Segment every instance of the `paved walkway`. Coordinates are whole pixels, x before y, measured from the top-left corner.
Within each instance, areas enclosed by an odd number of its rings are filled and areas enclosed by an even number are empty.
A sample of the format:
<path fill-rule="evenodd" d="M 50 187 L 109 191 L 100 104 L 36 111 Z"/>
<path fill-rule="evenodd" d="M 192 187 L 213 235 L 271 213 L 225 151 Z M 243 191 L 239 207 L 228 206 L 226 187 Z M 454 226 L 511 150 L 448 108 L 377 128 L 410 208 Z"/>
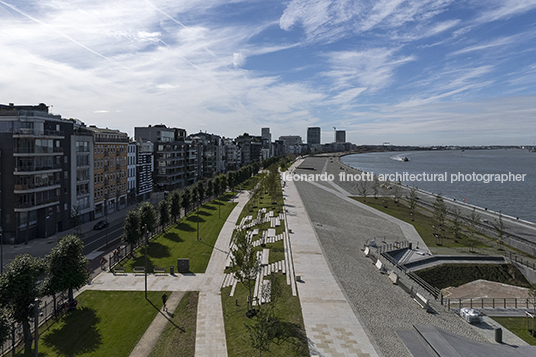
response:
<path fill-rule="evenodd" d="M 332 274 L 310 221 L 293 181 L 287 181 L 284 191 L 286 202 L 288 224 L 292 231 L 290 236 L 295 274 L 301 276 L 301 281 L 297 285 L 304 323 L 312 355 L 333 356 L 379 356 L 366 331 L 357 318 Z M 295 166 L 302 162 L 296 162 Z"/>
<path fill-rule="evenodd" d="M 197 319 L 195 356 L 200 357 L 227 356 L 227 349 L 222 307 L 221 292 L 220 292 L 223 281 L 226 262 L 229 252 L 230 243 L 235 226 L 239 216 L 248 199 L 248 194 L 239 194 L 237 199 L 238 203 L 230 214 L 219 235 L 205 273 L 206 278 L 200 288 Z"/>
<path fill-rule="evenodd" d="M 169 318 L 173 316 L 173 312 L 177 307 L 185 292 L 173 292 L 169 297 L 166 303 L 166 308 L 162 308 L 144 334 L 130 355 L 130 357 L 145 357 L 149 355 L 155 345 L 168 322 Z"/>

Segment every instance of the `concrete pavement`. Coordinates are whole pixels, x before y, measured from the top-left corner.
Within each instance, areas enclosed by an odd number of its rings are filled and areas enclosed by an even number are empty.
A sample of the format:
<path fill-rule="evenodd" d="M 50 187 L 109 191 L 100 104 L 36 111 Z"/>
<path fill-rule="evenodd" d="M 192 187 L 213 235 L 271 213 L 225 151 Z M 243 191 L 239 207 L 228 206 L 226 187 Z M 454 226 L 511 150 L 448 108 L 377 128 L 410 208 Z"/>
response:
<path fill-rule="evenodd" d="M 310 343 L 311 353 L 326 356 L 378 356 L 376 349 L 366 330 L 353 312 L 344 295 L 332 274 L 296 187 L 294 182 L 287 181 L 284 193 L 285 193 L 288 225 L 292 230 L 290 237 L 295 274 L 301 276 L 301 280 L 297 285 L 305 328 Z M 301 162 L 297 162 L 292 166 L 297 166 Z"/>

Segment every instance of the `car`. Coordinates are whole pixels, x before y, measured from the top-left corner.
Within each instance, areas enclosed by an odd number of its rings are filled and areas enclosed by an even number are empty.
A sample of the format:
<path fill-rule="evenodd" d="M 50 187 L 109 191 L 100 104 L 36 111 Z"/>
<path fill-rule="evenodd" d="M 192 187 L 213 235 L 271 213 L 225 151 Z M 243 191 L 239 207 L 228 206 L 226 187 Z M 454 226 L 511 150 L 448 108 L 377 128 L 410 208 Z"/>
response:
<path fill-rule="evenodd" d="M 105 228 L 110 224 L 105 220 L 100 220 L 94 225 L 93 229 L 96 230 L 100 230 Z"/>

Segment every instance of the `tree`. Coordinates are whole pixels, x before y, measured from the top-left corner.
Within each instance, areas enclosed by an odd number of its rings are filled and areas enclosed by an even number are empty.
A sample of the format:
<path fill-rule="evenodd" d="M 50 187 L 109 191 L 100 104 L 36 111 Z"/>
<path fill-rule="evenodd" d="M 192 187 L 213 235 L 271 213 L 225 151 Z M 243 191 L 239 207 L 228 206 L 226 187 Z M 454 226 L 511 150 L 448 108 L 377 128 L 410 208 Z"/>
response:
<path fill-rule="evenodd" d="M 438 194 L 435 201 L 433 205 L 433 214 L 434 228 L 438 237 L 442 236 L 441 230 L 442 231 L 445 224 L 447 212 L 447 208 L 441 195 L 442 194 Z"/>
<path fill-rule="evenodd" d="M 494 224 L 492 224 L 495 230 L 496 235 L 497 239 L 497 243 L 500 247 L 504 242 L 504 240 L 507 234 L 505 230 L 504 222 L 503 221 L 501 212 L 499 212 L 499 216 L 498 221 L 496 218 Z"/>
<path fill-rule="evenodd" d="M 170 202 L 170 213 L 174 218 L 175 223 L 180 216 L 181 206 L 181 199 L 180 194 L 178 190 L 174 190 L 171 194 L 169 198 Z"/>
<path fill-rule="evenodd" d="M 205 197 L 205 184 L 204 180 L 200 180 L 200 182 L 199 180 L 196 186 L 197 190 L 197 192 L 199 197 L 199 201 L 202 202 Z"/>
<path fill-rule="evenodd" d="M 471 247 L 474 248 L 475 243 L 478 230 L 478 226 L 480 223 L 481 219 L 480 215 L 477 214 L 475 208 L 473 208 L 472 212 L 469 218 L 469 234 L 471 241 Z"/>
<path fill-rule="evenodd" d="M 123 232 L 121 237 L 123 242 L 131 245 L 131 255 L 133 252 L 133 246 L 139 241 L 142 236 L 141 217 L 139 208 L 128 211 L 126 215 L 123 225 Z"/>
<path fill-rule="evenodd" d="M 220 176 L 220 189 L 221 193 L 225 193 L 225 192 L 227 189 L 228 184 L 227 181 L 227 175 L 223 174 L 221 175 Z"/>
<path fill-rule="evenodd" d="M 455 240 L 459 239 L 461 237 L 462 225 L 462 219 L 461 212 L 459 208 L 453 208 L 452 213 L 453 217 L 451 221 L 450 228 L 452 234 Z"/>
<path fill-rule="evenodd" d="M 372 186 L 373 194 L 375 199 L 379 198 L 377 197 L 380 189 L 379 179 L 378 181 L 377 177 L 373 177 Z"/>
<path fill-rule="evenodd" d="M 369 186 L 368 180 L 364 179 L 363 179 L 357 183 L 358 194 L 364 198 L 364 202 L 366 202 L 366 200 L 368 193 L 368 184 Z"/>
<path fill-rule="evenodd" d="M 196 185 L 194 185 L 191 190 L 191 194 L 192 204 L 194 204 L 194 208 L 197 203 L 198 205 L 199 200 L 199 197 L 198 186 Z"/>
<path fill-rule="evenodd" d="M 412 217 L 412 221 L 414 220 L 415 210 L 415 209 L 417 205 L 417 200 L 416 189 L 415 187 L 411 187 L 409 195 L 407 199 L 408 199 L 408 202 L 410 210 Z"/>
<path fill-rule="evenodd" d="M 6 315 L 6 314 L 3 308 L 0 308 L 0 345 L 3 345 L 9 338 L 11 330 L 11 327 Z"/>
<path fill-rule="evenodd" d="M 275 321 L 271 315 L 264 309 L 257 312 L 255 317 L 255 321 L 252 325 L 244 324 L 247 330 L 250 337 L 251 346 L 259 351 L 259 356 L 263 357 L 262 356 L 262 352 L 269 352 L 269 346 L 271 342 L 273 334 L 273 326 Z"/>
<path fill-rule="evenodd" d="M 402 189 L 399 184 L 395 183 L 394 183 L 392 187 L 393 191 L 393 198 L 395 203 L 398 204 L 400 200 L 402 197 Z"/>
<path fill-rule="evenodd" d="M 157 215 L 155 210 L 152 204 L 148 202 L 144 202 L 139 205 L 140 215 L 140 227 L 147 227 L 148 232 L 154 232 L 156 227 L 157 219 Z M 143 230 L 142 234 L 146 233 Z"/>
<path fill-rule="evenodd" d="M 165 229 L 166 225 L 170 222 L 170 215 L 169 202 L 166 200 L 161 200 L 158 206 L 159 216 L 159 223 L 165 233 Z"/>
<path fill-rule="evenodd" d="M 219 176 L 218 176 L 214 178 L 214 182 L 213 186 L 214 194 L 218 197 L 221 191 L 221 186 L 220 181 L 221 181 Z"/>
<path fill-rule="evenodd" d="M 255 283 L 255 280 L 260 269 L 260 263 L 257 258 L 257 252 L 253 250 L 253 246 L 251 240 L 247 238 L 245 230 L 235 230 L 233 238 L 234 246 L 231 253 L 231 259 L 233 274 L 235 278 L 245 286 L 248 291 L 248 313 L 251 313 L 253 296 L 252 294 Z"/>
<path fill-rule="evenodd" d="M 187 215 L 188 211 L 189 206 L 190 208 L 191 202 L 191 196 L 190 191 L 188 187 L 185 187 L 182 193 L 181 200 L 181 204 L 185 211 L 185 215 Z"/>
<path fill-rule="evenodd" d="M 85 285 L 88 280 L 87 266 L 89 261 L 83 252 L 84 243 L 77 235 L 68 235 L 61 238 L 56 245 L 45 258 L 47 274 L 47 290 L 58 292 L 68 290 L 68 300 L 70 305 L 74 301 L 73 290 L 78 289 Z"/>
<path fill-rule="evenodd" d="M 211 197 L 214 195 L 214 183 L 212 179 L 209 179 L 207 182 L 206 192 L 206 196 L 210 198 Z"/>
<path fill-rule="evenodd" d="M 236 173 L 234 171 L 230 171 L 227 176 L 228 176 L 228 183 L 229 187 L 234 190 L 234 186 L 236 185 Z"/>
<path fill-rule="evenodd" d="M 21 322 L 23 327 L 23 333 L 25 344 L 25 352 L 30 353 L 32 338 L 30 331 L 30 326 L 29 319 L 34 317 L 34 310 L 32 306 L 35 300 L 39 295 L 39 287 L 37 283 L 40 276 L 45 272 L 45 266 L 43 261 L 28 254 L 24 254 L 16 257 L 4 268 L 4 274 L 0 276 L 0 305 L 6 308 L 7 317 L 12 320 Z"/>
<path fill-rule="evenodd" d="M 78 205 L 73 205 L 75 206 L 72 206 L 71 214 L 70 216 L 71 224 L 74 228 L 75 235 L 79 236 L 82 239 L 81 226 L 83 222 L 83 218 Z"/>

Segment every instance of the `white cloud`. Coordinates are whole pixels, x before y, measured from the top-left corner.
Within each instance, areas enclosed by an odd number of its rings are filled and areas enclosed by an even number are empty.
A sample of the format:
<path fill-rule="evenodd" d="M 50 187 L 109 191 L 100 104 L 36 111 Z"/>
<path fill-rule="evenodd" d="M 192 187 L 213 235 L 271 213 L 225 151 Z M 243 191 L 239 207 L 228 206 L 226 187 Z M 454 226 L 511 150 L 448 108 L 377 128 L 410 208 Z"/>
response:
<path fill-rule="evenodd" d="M 366 87 L 368 91 L 375 91 L 387 87 L 393 80 L 395 69 L 410 61 L 416 60 L 410 56 L 395 56 L 396 49 L 379 48 L 360 51 L 340 51 L 327 54 L 328 60 L 331 66 L 331 70 L 323 74 L 333 79 L 337 88 L 353 87 L 357 85 L 362 87 Z"/>
<path fill-rule="evenodd" d="M 235 68 L 243 66 L 243 65 L 245 62 L 245 57 L 242 53 L 238 52 L 234 52 L 236 53 L 233 53 L 233 64 Z"/>

